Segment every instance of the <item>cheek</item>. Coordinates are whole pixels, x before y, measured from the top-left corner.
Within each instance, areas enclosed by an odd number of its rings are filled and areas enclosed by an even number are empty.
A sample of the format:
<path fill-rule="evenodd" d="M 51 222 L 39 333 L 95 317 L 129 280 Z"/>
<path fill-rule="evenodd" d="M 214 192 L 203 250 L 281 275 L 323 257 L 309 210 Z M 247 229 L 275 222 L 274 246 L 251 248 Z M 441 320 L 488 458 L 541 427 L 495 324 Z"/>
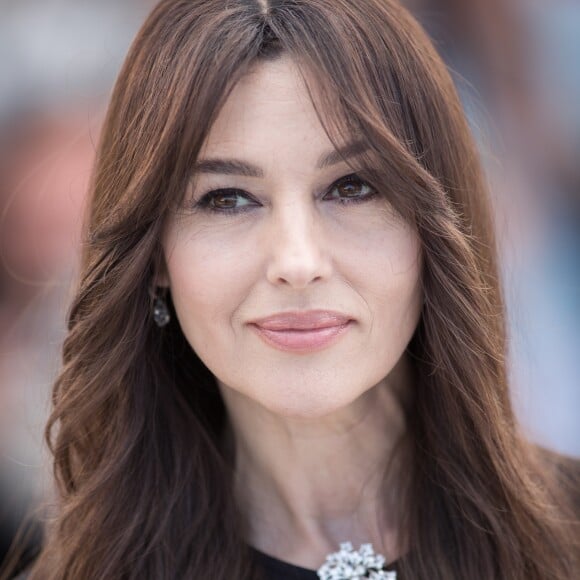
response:
<path fill-rule="evenodd" d="M 216 310 L 233 309 L 248 289 L 255 267 L 252 259 L 256 254 L 244 245 L 244 236 L 226 235 L 204 230 L 194 233 L 189 233 L 184 229 L 178 229 L 169 235 L 164 244 L 167 269 L 172 296 L 177 309 L 179 303 L 185 312 L 195 310 L 204 318 L 204 314 L 215 314 Z"/>
<path fill-rule="evenodd" d="M 389 359 L 398 356 L 403 352 L 414 332 L 420 317 L 423 300 L 421 279 L 422 259 L 420 240 L 414 230 L 405 224 L 400 224 L 395 227 L 372 230 L 368 231 L 368 245 L 363 259 L 354 264 L 356 280 L 353 284 L 359 291 L 367 307 L 370 324 L 371 339 Z"/>
<path fill-rule="evenodd" d="M 335 245 L 341 249 L 336 263 L 349 269 L 344 274 L 352 277 L 351 283 L 365 295 L 385 303 L 401 302 L 413 297 L 421 274 L 421 245 L 417 234 L 411 226 L 394 217 L 381 217 L 368 218 L 363 224 L 357 224 L 349 230 L 343 227 L 336 232 Z"/>
<path fill-rule="evenodd" d="M 234 319 L 237 310 L 251 291 L 256 279 L 257 266 L 255 247 L 253 252 L 243 241 L 247 236 L 226 235 L 222 232 L 201 229 L 192 233 L 193 228 L 178 228 L 174 227 L 164 241 L 165 256 L 169 286 L 178 321 L 185 336 L 192 348 L 213 371 L 216 364 L 223 364 L 223 359 L 233 361 L 239 354 L 236 347 L 238 343 Z"/>
<path fill-rule="evenodd" d="M 415 233 L 407 229 L 385 238 L 386 244 L 380 249 L 381 263 L 379 267 L 378 258 L 373 262 L 373 272 L 370 276 L 373 285 L 385 305 L 391 304 L 393 309 L 397 310 L 394 305 L 399 305 L 399 310 L 404 311 L 404 304 L 415 305 L 420 299 L 420 295 L 422 259 L 419 241 Z"/>

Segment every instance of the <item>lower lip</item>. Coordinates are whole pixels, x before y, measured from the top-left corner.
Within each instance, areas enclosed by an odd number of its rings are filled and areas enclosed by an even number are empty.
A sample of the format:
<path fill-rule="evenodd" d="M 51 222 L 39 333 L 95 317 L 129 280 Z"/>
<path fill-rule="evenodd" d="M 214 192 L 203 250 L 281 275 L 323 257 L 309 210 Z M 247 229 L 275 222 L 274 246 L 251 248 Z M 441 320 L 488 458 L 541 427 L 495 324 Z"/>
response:
<path fill-rule="evenodd" d="M 327 347 L 334 343 L 346 332 L 350 325 L 351 321 L 342 325 L 309 330 L 282 330 L 276 331 L 266 329 L 254 324 L 252 326 L 266 343 L 280 350 L 294 352 L 309 352 Z"/>

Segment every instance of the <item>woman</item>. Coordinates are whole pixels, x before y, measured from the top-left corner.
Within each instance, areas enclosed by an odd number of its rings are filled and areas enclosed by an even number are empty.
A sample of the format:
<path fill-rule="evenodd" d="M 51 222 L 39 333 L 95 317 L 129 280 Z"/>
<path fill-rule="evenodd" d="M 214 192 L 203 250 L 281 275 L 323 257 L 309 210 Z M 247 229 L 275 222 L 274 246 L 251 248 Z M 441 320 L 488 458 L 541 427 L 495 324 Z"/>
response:
<path fill-rule="evenodd" d="M 489 209 L 476 152 L 449 76 L 420 27 L 392 0 L 163 0 L 136 38 L 115 88 L 98 153 L 80 285 L 71 313 L 63 370 L 54 390 L 54 411 L 48 429 L 62 498 L 31 578 L 134 579 L 317 578 L 395 577 L 407 579 L 572 578 L 577 568 L 570 498 L 571 469 L 523 441 L 511 412 L 506 375 L 504 318 Z M 346 548 L 325 567 L 324 559 L 346 541 L 363 546 L 358 577 L 331 563 L 357 560 Z"/>

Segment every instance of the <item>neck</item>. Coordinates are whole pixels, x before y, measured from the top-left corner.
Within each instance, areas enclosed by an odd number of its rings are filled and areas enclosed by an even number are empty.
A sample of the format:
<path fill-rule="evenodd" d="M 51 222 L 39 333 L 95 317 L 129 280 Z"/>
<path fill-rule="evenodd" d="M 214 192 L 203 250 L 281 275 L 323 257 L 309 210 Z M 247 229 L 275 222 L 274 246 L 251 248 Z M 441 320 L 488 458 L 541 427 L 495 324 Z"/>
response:
<path fill-rule="evenodd" d="M 318 568 L 328 553 L 337 551 L 340 542 L 351 541 L 356 549 L 364 542 L 371 542 L 376 551 L 384 554 L 389 561 L 399 556 L 396 509 L 399 505 L 400 461 L 394 455 L 406 432 L 405 409 L 409 391 L 408 368 L 400 364 L 394 372 L 345 408 L 315 420 L 277 415 L 227 387 L 220 385 L 228 411 L 235 455 L 236 495 L 248 525 L 249 543 L 264 552 L 304 567 Z"/>

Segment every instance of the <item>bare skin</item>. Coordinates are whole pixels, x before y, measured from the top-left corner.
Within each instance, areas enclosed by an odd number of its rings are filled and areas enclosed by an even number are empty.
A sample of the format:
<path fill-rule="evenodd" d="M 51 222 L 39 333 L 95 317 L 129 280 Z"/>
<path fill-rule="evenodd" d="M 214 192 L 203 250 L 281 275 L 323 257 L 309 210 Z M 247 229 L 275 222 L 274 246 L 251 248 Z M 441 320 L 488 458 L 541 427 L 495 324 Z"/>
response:
<path fill-rule="evenodd" d="M 235 453 L 236 495 L 248 523 L 248 543 L 264 552 L 302 567 L 316 569 L 341 541 L 370 542 L 390 560 L 400 556 L 395 512 L 398 496 L 396 467 L 387 481 L 382 480 L 397 443 L 405 434 L 404 403 L 412 391 L 412 370 L 404 354 L 419 320 L 422 303 L 420 242 L 414 228 L 386 209 L 384 199 L 363 182 L 343 182 L 354 170 L 343 161 L 321 166 L 320 160 L 335 148 L 322 128 L 293 62 L 285 58 L 261 64 L 236 86 L 211 129 L 198 161 L 212 161 L 194 179 L 182 212 L 169 221 L 164 236 L 165 270 L 156 282 L 169 288 L 182 330 L 194 350 L 215 376 L 230 417 L 230 441 Z M 310 312 L 323 309 L 349 315 L 348 330 L 334 344 L 298 353 L 281 350 L 264 341 L 252 325 L 256 319 L 288 311 Z M 223 159 L 252 164 L 254 175 L 221 171 Z M 346 195 L 358 197 L 357 203 L 343 203 Z"/>
<path fill-rule="evenodd" d="M 329 553 L 336 551 L 341 542 L 351 541 L 357 550 L 361 543 L 371 542 L 376 552 L 384 554 L 388 561 L 396 560 L 406 549 L 398 544 L 396 512 L 398 492 L 396 462 L 386 481 L 383 475 L 386 461 L 405 432 L 404 406 L 411 378 L 407 362 L 403 359 L 389 377 L 348 406 L 316 422 L 272 415 L 230 389 L 221 387 L 234 424 L 236 447 L 237 496 L 250 522 L 250 544 L 268 554 L 306 568 L 317 569 Z"/>

